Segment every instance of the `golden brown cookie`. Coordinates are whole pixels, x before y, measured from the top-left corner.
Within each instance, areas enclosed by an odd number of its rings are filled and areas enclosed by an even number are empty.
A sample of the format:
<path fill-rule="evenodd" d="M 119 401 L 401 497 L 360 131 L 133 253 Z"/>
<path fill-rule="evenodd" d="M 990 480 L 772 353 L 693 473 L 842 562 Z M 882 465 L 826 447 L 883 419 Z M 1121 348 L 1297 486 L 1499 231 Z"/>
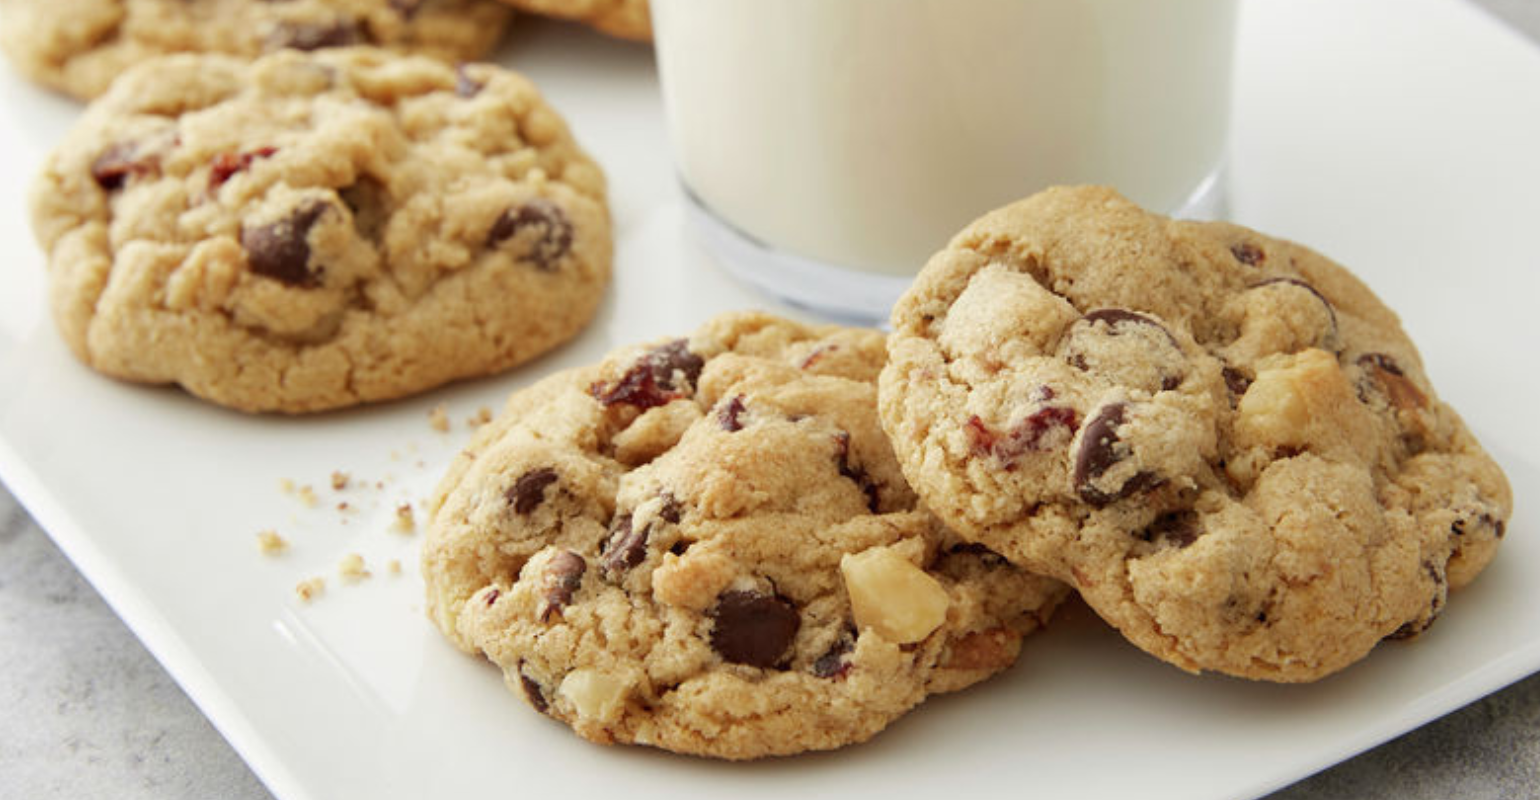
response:
<path fill-rule="evenodd" d="M 894 310 L 889 362 L 881 381 L 881 413 L 906 475 L 927 506 L 956 530 L 1030 569 L 1063 579 L 1136 645 L 1180 667 L 1276 681 L 1313 680 L 1360 659 L 1383 638 L 1413 636 L 1433 621 L 1451 589 L 1467 584 L 1492 559 L 1512 509 L 1508 481 L 1451 409 L 1439 401 L 1395 315 L 1349 272 L 1309 249 L 1234 225 L 1170 220 L 1141 210 L 1108 189 L 1056 188 L 981 217 L 932 259 Z"/>
<path fill-rule="evenodd" d="M 1023 636 L 1042 624 L 1067 590 L 1062 584 L 1021 571 L 980 546 L 963 543 L 917 506 L 877 421 L 875 379 L 883 360 L 883 337 L 875 331 L 806 326 L 753 313 L 721 316 L 688 338 L 619 350 L 599 365 L 558 374 L 514 395 L 499 418 L 482 428 L 441 484 L 432 508 L 423 562 L 430 617 L 455 644 L 500 666 L 512 691 L 592 741 L 644 744 L 678 752 L 739 759 L 831 748 L 865 740 L 933 693 L 963 688 L 1013 664 Z"/>
<path fill-rule="evenodd" d="M 501 0 L 521 11 L 583 23 L 612 36 L 639 41 L 651 41 L 652 35 L 649 0 Z"/>
<path fill-rule="evenodd" d="M 454 62 L 482 59 L 499 40 L 511 16 L 507 8 L 489 0 L 131 0 L 0 0 L 0 43 L 20 71 L 43 84 L 81 98 L 91 99 L 103 93 L 114 79 L 132 66 L 159 56 L 177 53 L 222 53 L 250 58 L 285 47 L 305 50 L 367 44 Z"/>
<path fill-rule="evenodd" d="M 492 65 L 452 66 L 364 47 L 304 53 L 288 49 L 250 63 L 217 54 L 167 57 L 132 70 L 92 106 L 48 162 L 32 193 L 34 228 L 48 258 L 53 310 L 64 339 L 83 361 L 105 374 L 148 383 L 176 383 L 202 398 L 247 411 L 308 412 L 403 396 L 453 380 L 496 372 L 531 358 L 570 338 L 589 320 L 610 277 L 612 243 L 602 174 L 528 80 Z"/>

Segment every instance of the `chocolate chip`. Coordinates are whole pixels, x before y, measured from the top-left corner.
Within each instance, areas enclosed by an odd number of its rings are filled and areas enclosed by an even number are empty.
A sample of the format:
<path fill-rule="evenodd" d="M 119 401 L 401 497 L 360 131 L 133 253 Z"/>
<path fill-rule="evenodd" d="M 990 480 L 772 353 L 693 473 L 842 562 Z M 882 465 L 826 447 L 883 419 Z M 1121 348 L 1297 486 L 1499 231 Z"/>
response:
<path fill-rule="evenodd" d="M 717 418 L 720 427 L 727 432 L 737 432 L 743 428 L 741 418 L 745 410 L 744 395 L 735 395 L 726 402 L 718 409 Z"/>
<path fill-rule="evenodd" d="M 1076 458 L 1074 473 L 1074 484 L 1081 498 L 1092 506 L 1102 507 L 1144 489 L 1151 488 L 1159 482 L 1153 473 L 1139 472 L 1111 491 L 1105 491 L 1094 484 L 1108 471 L 1128 456 L 1119 445 L 1121 441 L 1116 432 L 1125 419 L 1126 405 L 1122 403 L 1110 403 L 1104 407 L 1087 422 Z"/>
<path fill-rule="evenodd" d="M 647 526 L 633 528 L 632 515 L 626 514 L 616 518 L 612 524 L 609 535 L 602 549 L 600 560 L 601 568 L 608 579 L 617 580 L 626 572 L 638 565 L 645 559 L 647 542 L 650 530 Z"/>
<path fill-rule="evenodd" d="M 1179 366 L 1165 365 L 1179 371 L 1173 372 L 1160 368 L 1159 361 L 1184 362 L 1185 357 L 1177 340 L 1165 326 L 1150 316 L 1119 308 L 1106 308 L 1090 311 L 1074 324 L 1065 343 L 1065 357 L 1067 362 L 1079 369 L 1089 371 L 1094 366 L 1102 370 L 1111 370 L 1117 381 L 1154 391 L 1157 386 L 1161 390 L 1172 390 L 1184 379 Z M 1148 346 L 1132 345 L 1141 351 L 1133 361 L 1147 366 L 1131 372 L 1126 367 L 1119 369 L 1110 362 L 1115 359 L 1093 359 L 1094 351 L 1086 346 L 1098 336 L 1115 341 L 1141 328 L 1158 331 L 1170 350 L 1162 353 L 1158 343 L 1153 351 Z M 1098 360 L 1104 363 L 1092 364 Z M 1121 349 L 1130 345 L 1120 345 Z"/>
<path fill-rule="evenodd" d="M 795 637 L 800 625 L 800 614 L 787 599 L 750 590 L 729 590 L 721 594 L 707 615 L 715 623 L 710 637 L 713 649 L 726 661 L 767 669 L 778 664 Z"/>
<path fill-rule="evenodd" d="M 685 340 L 681 339 L 659 346 L 642 357 L 612 386 L 598 381 L 590 387 L 590 394 L 604 406 L 627 405 L 643 410 L 664 405 L 673 400 L 690 396 L 705 363 L 701 357 L 689 351 Z"/>
<path fill-rule="evenodd" d="M 462 63 L 456 66 L 456 83 L 455 92 L 457 96 L 468 99 L 474 97 L 480 93 L 485 84 L 471 77 L 466 70 L 466 65 Z"/>
<path fill-rule="evenodd" d="M 873 513 L 877 513 L 880 505 L 880 488 L 859 465 L 852 464 L 850 460 L 850 433 L 841 430 L 834 436 L 838 469 L 841 475 L 855 483 L 866 496 L 868 509 Z"/>
<path fill-rule="evenodd" d="M 540 505 L 545 497 L 545 489 L 559 479 L 554 469 L 546 467 L 533 470 L 521 475 L 505 493 L 505 497 L 516 513 L 522 515 L 528 514 Z"/>
<path fill-rule="evenodd" d="M 389 6 L 396 11 L 398 15 L 405 19 L 410 19 L 416 15 L 422 3 L 422 0 L 389 0 Z"/>
<path fill-rule="evenodd" d="M 1222 377 L 1231 394 L 1236 398 L 1244 395 L 1251 383 L 1251 379 L 1239 370 L 1226 365 L 1222 370 Z"/>
<path fill-rule="evenodd" d="M 666 522 L 672 524 L 676 524 L 680 522 L 683 509 L 675 497 L 671 492 L 666 491 L 661 493 L 662 505 L 657 515 Z"/>
<path fill-rule="evenodd" d="M 542 602 L 538 617 L 543 622 L 549 621 L 552 615 L 558 613 L 570 603 L 575 592 L 580 588 L 582 578 L 587 568 L 586 562 L 574 552 L 564 550 L 553 557 L 548 563 L 541 579 L 541 590 Z"/>
<path fill-rule="evenodd" d="M 983 565 L 992 567 L 1004 565 L 1008 563 L 1004 557 L 984 545 L 976 543 L 962 543 L 950 547 L 947 552 L 952 555 L 964 555 L 977 558 Z"/>
<path fill-rule="evenodd" d="M 1072 437 L 1078 425 L 1077 414 L 1073 408 L 1062 406 L 1045 406 L 1024 418 L 1007 433 L 1002 434 L 991 431 L 977 415 L 970 418 L 966 427 L 971 439 L 974 452 L 980 455 L 991 455 L 1003 462 L 1008 470 L 1014 469 L 1014 461 L 1027 452 L 1047 449 L 1051 445 L 1048 441 L 1050 435 L 1062 431 L 1066 440 Z"/>
<path fill-rule="evenodd" d="M 1414 638 L 1429 628 L 1441 614 L 1446 604 L 1448 591 L 1446 572 L 1433 562 L 1424 560 L 1421 565 L 1424 571 L 1432 580 L 1434 587 L 1434 593 L 1430 599 L 1427 611 L 1415 619 L 1405 623 L 1385 638 L 1389 640 L 1405 640 Z"/>
<path fill-rule="evenodd" d="M 539 683 L 529 676 L 524 667 L 524 663 L 521 659 L 518 668 L 518 672 L 522 689 L 528 702 L 540 713 L 547 714 L 549 705 L 542 688 Z"/>
<path fill-rule="evenodd" d="M 1135 535 L 1147 542 L 1172 545 L 1179 549 L 1187 547 L 1194 543 L 1203 532 L 1198 514 L 1191 510 L 1179 510 L 1161 514 L 1146 528 Z"/>
<path fill-rule="evenodd" d="M 269 49 L 286 48 L 307 51 L 365 43 L 365 38 L 357 23 L 351 20 L 338 20 L 329 24 L 285 22 L 278 26 L 268 38 L 267 45 Z"/>
<path fill-rule="evenodd" d="M 1328 339 L 1335 339 L 1338 331 L 1338 324 L 1334 308 L 1328 299 L 1310 284 L 1300 279 L 1289 277 L 1276 277 L 1262 280 L 1253 284 L 1249 288 L 1255 289 L 1278 284 L 1285 284 L 1299 287 L 1307 291 L 1318 299 L 1328 312 L 1330 327 L 1328 334 Z"/>
<path fill-rule="evenodd" d="M 854 638 L 852 633 L 847 630 L 840 638 L 836 640 L 826 652 L 813 662 L 812 671 L 815 676 L 828 679 L 840 679 L 846 676 L 853 665 L 844 657 L 854 649 Z"/>
<path fill-rule="evenodd" d="M 1427 397 L 1404 373 L 1397 362 L 1390 356 L 1382 353 L 1366 353 L 1357 358 L 1357 364 L 1364 370 L 1365 374 L 1373 378 L 1382 389 L 1389 402 L 1397 408 L 1408 410 L 1421 409 L 1428 405 Z M 1364 396 L 1360 390 L 1360 399 Z"/>
<path fill-rule="evenodd" d="M 314 200 L 298 208 L 287 217 L 271 224 L 243 229 L 241 236 L 242 244 L 247 253 L 249 266 L 254 273 L 277 280 L 287 285 L 306 287 L 318 285 L 322 271 L 309 266 L 311 252 L 307 239 L 310 230 L 331 207 L 323 201 Z"/>
<path fill-rule="evenodd" d="M 211 193 L 217 190 L 234 175 L 247 169 L 257 158 L 268 158 L 277 152 L 277 148 L 268 146 L 241 153 L 226 152 L 216 156 L 211 165 L 208 188 Z"/>
<path fill-rule="evenodd" d="M 1230 250 L 1233 256 L 1240 262 L 1249 266 L 1255 266 L 1265 262 L 1265 254 L 1263 250 L 1255 245 L 1243 242 L 1232 246 Z"/>
<path fill-rule="evenodd" d="M 573 240 L 573 228 L 562 208 L 543 198 L 535 198 L 505 211 L 494 223 L 488 235 L 487 246 L 494 247 L 518 235 L 522 231 L 533 229 L 536 233 L 524 258 L 534 263 L 539 269 L 549 271 L 570 251 Z"/>
<path fill-rule="evenodd" d="M 110 146 L 93 161 L 91 168 L 91 176 L 101 188 L 107 191 L 114 191 L 122 188 L 129 178 L 147 174 L 158 168 L 158 160 L 152 156 L 141 158 L 138 154 L 138 146 L 132 143 L 118 143 Z"/>

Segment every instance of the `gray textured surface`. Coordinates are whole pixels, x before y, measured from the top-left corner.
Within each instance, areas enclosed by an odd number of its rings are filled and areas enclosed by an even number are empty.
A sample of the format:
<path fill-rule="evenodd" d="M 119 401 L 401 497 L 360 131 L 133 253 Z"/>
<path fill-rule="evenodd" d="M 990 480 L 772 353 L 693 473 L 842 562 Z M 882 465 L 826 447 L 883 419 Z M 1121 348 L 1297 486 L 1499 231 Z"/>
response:
<path fill-rule="evenodd" d="M 118 800 L 193 798 L 265 800 L 270 796 L 235 753 L 8 493 L 0 486 L 0 798 L 48 799 L 110 796 Z M 1540 676 L 1536 676 L 1274 795 L 1271 800 L 1487 798 L 1540 798 Z M 1540 0 L 1477 0 L 1483 6 L 1540 41 Z"/>

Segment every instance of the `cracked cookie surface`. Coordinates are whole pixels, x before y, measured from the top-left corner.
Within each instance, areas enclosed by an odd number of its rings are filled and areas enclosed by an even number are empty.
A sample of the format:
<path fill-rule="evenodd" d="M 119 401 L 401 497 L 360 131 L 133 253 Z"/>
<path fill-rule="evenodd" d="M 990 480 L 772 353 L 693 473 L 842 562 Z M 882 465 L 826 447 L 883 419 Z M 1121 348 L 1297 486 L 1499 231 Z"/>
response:
<path fill-rule="evenodd" d="M 1467 584 L 1492 559 L 1512 510 L 1507 479 L 1451 409 L 1439 401 L 1397 317 L 1348 271 L 1304 247 L 1229 224 L 1176 221 L 1145 212 L 1108 189 L 1055 188 L 982 217 L 934 256 L 894 311 L 889 363 L 881 377 L 881 417 L 909 480 L 928 507 L 961 534 L 1030 569 L 1064 579 L 1134 644 L 1184 669 L 1287 682 L 1318 679 L 1363 657 L 1383 638 L 1416 636 L 1441 611 L 1449 589 Z"/>
<path fill-rule="evenodd" d="M 649 0 L 501 0 L 522 11 L 550 17 L 580 22 L 612 36 L 639 41 L 651 41 L 652 35 Z"/>
<path fill-rule="evenodd" d="M 33 227 L 47 255 L 52 306 L 59 329 L 76 355 L 101 372 L 131 381 L 180 384 L 195 395 L 245 411 L 309 412 L 398 397 L 460 378 L 489 374 L 523 362 L 570 338 L 589 320 L 609 279 L 612 248 L 603 174 L 577 145 L 561 119 L 522 76 L 487 64 L 459 67 L 366 47 L 304 53 L 287 49 L 250 63 L 215 54 L 170 57 L 136 68 L 93 105 L 49 161 L 32 194 Z"/>
<path fill-rule="evenodd" d="M 498 41 L 512 15 L 507 8 L 491 0 L 286 0 L 282 2 L 247 0 L 0 0 L 0 43 L 21 72 L 43 84 L 83 99 L 102 94 L 115 78 L 131 67 L 159 56 L 177 53 L 221 53 L 250 58 L 285 47 L 307 50 L 352 45 L 370 45 L 457 62 L 482 59 Z"/>
<path fill-rule="evenodd" d="M 617 350 L 600 365 L 557 374 L 513 395 L 499 417 L 482 427 L 446 475 L 433 502 L 423 560 L 429 615 L 450 641 L 499 665 L 512 692 L 592 741 L 644 744 L 683 753 L 740 759 L 832 748 L 865 740 L 932 693 L 961 689 L 1013 664 L 1023 636 L 1042 624 L 1067 591 L 1063 584 L 1020 571 L 983 547 L 963 543 L 916 505 L 877 421 L 875 380 L 884 356 L 882 335 L 874 331 L 806 326 L 758 314 L 719 316 L 689 338 Z"/>

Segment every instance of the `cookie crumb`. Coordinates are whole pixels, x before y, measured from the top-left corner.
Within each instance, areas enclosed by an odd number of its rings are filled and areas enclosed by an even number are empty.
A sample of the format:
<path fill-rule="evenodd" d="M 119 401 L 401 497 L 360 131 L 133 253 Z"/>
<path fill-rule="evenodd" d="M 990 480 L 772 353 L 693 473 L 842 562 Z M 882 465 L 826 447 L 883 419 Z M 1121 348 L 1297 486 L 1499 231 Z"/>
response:
<path fill-rule="evenodd" d="M 440 403 L 429 412 L 429 426 L 434 430 L 441 433 L 448 432 L 450 428 L 450 424 L 446 406 Z"/>
<path fill-rule="evenodd" d="M 347 487 L 350 479 L 349 473 L 340 471 L 332 471 L 330 478 L 331 486 L 334 491 L 341 491 Z"/>
<path fill-rule="evenodd" d="M 276 556 L 287 550 L 289 543 L 274 530 L 268 529 L 257 533 L 258 546 L 263 555 Z"/>
<path fill-rule="evenodd" d="M 292 479 L 288 478 L 283 478 L 279 480 L 279 488 L 282 493 L 287 494 L 291 494 L 295 491 L 296 485 Z"/>
<path fill-rule="evenodd" d="M 479 407 L 474 415 L 467 419 L 467 426 L 473 430 L 482 426 L 490 422 L 492 418 L 492 413 L 490 408 L 486 406 Z"/>
<path fill-rule="evenodd" d="M 350 504 L 346 501 L 341 501 L 336 505 L 336 509 L 340 512 L 348 512 L 351 508 Z"/>
<path fill-rule="evenodd" d="M 401 562 L 397 559 L 392 559 L 387 564 L 387 571 L 393 576 L 399 576 L 402 572 L 402 567 Z"/>
<path fill-rule="evenodd" d="M 296 495 L 301 503 L 308 507 L 313 508 L 317 506 L 319 501 L 313 488 L 309 485 L 299 486 Z"/>
<path fill-rule="evenodd" d="M 397 506 L 395 513 L 395 518 L 392 524 L 391 529 L 397 532 L 407 534 L 414 533 L 416 526 L 415 517 L 412 504 L 407 502 Z"/>
<path fill-rule="evenodd" d="M 338 565 L 338 573 L 346 582 L 356 582 L 371 577 L 371 572 L 367 569 L 363 557 L 356 553 L 349 553 L 342 558 Z"/>
<path fill-rule="evenodd" d="M 325 587 L 325 580 L 321 577 L 314 577 L 300 581 L 295 587 L 295 593 L 300 600 L 307 603 L 324 593 Z"/>

